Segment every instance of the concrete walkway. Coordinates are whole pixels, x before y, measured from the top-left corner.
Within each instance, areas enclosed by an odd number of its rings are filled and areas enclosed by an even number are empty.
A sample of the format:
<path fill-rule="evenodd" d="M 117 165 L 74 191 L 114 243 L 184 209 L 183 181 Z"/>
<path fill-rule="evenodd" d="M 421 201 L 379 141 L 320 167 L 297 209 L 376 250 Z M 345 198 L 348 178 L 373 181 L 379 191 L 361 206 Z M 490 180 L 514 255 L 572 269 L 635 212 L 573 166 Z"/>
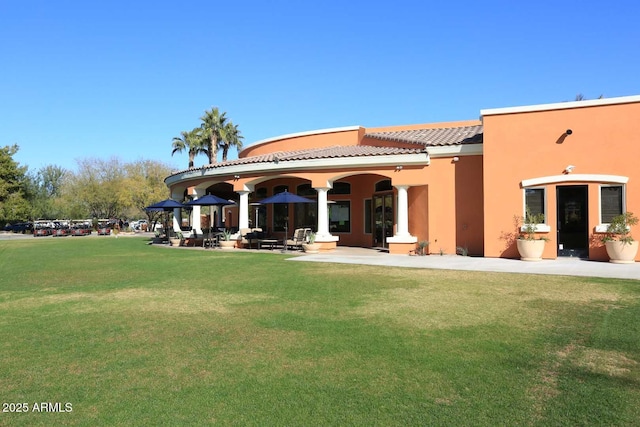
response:
<path fill-rule="evenodd" d="M 339 247 L 334 251 L 316 254 L 307 254 L 289 259 L 290 261 L 338 263 L 415 268 L 458 270 L 560 275 L 596 277 L 615 278 L 640 280 L 640 263 L 628 264 L 616 264 L 605 262 L 590 261 L 573 258 L 559 258 L 555 260 L 544 260 L 536 262 L 528 262 L 512 259 L 469 257 L 446 255 L 442 256 L 436 255 L 423 256 L 393 255 L 373 249 Z"/>

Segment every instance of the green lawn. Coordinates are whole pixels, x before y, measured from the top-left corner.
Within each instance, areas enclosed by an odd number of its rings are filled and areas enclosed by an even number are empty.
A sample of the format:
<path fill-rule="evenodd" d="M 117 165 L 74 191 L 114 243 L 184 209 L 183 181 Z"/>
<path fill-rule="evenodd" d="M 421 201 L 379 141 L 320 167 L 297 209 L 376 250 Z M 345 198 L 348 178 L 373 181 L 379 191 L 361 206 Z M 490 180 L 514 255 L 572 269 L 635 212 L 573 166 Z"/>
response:
<path fill-rule="evenodd" d="M 415 425 L 640 425 L 640 281 L 426 270 L 289 262 L 286 255 L 271 253 L 206 251 L 150 246 L 142 238 L 70 238 L 0 241 L 0 393 L 4 411 L 16 410 L 12 403 L 26 403 L 28 413 L 0 412 L 0 425 L 205 425 Z M 44 403 L 71 404 L 72 412 L 52 413 L 34 412 Z"/>

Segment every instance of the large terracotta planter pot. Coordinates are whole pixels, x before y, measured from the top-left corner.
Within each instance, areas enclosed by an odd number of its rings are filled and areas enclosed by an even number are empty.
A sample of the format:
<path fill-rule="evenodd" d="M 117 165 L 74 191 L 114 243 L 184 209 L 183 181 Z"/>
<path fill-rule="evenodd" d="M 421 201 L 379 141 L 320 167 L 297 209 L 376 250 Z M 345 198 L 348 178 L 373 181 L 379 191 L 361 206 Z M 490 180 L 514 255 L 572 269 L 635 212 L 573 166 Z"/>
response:
<path fill-rule="evenodd" d="M 542 253 L 543 253 L 546 241 L 544 240 L 535 240 L 517 239 L 517 247 L 521 257 L 521 260 L 528 261 L 540 261 L 542 258 Z"/>
<path fill-rule="evenodd" d="M 169 239 L 171 247 L 172 246 L 180 246 L 181 242 L 181 239 L 177 239 L 171 238 Z"/>
<path fill-rule="evenodd" d="M 634 241 L 630 243 L 626 243 L 619 241 L 608 241 L 604 243 L 611 262 L 614 263 L 634 263 L 638 251 L 639 243 L 638 241 Z"/>
<path fill-rule="evenodd" d="M 320 249 L 320 244 L 318 243 L 312 243 L 314 244 L 308 243 L 304 243 L 306 244 L 302 244 L 303 249 L 305 253 L 318 253 Z"/>
<path fill-rule="evenodd" d="M 219 244 L 221 249 L 232 249 L 235 247 L 236 241 L 231 240 L 225 241 L 227 240 L 223 240 L 219 242 Z"/>

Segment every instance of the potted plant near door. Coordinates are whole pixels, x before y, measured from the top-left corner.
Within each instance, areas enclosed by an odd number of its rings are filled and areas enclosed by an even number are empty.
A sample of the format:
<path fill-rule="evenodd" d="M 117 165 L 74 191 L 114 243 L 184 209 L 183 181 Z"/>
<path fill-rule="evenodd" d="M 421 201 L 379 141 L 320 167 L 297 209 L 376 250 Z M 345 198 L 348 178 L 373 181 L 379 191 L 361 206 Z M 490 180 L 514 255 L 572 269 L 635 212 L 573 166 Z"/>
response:
<path fill-rule="evenodd" d="M 232 240 L 231 239 L 231 232 L 228 230 L 224 230 L 222 233 L 220 242 L 219 243 L 221 249 L 233 249 L 235 246 L 236 242 Z"/>
<path fill-rule="evenodd" d="M 631 212 L 625 212 L 613 218 L 607 227 L 606 231 L 601 239 L 605 245 L 607 253 L 612 263 L 633 263 L 637 254 L 639 245 L 638 241 L 635 241 L 631 235 L 631 226 L 638 225 L 638 218 Z"/>
<path fill-rule="evenodd" d="M 544 237 L 537 236 L 537 224 L 540 224 L 544 223 L 545 218 L 544 214 L 531 214 L 528 208 L 525 216 L 522 220 L 522 227 L 520 227 L 520 235 L 516 242 L 521 259 L 525 261 L 540 261 L 545 247 L 545 244 L 548 239 Z"/>
<path fill-rule="evenodd" d="M 311 232 L 308 237 L 308 241 L 307 242 L 302 244 L 303 250 L 307 253 L 318 253 L 320 248 L 320 244 L 319 243 L 315 243 L 316 234 L 313 232 Z"/>

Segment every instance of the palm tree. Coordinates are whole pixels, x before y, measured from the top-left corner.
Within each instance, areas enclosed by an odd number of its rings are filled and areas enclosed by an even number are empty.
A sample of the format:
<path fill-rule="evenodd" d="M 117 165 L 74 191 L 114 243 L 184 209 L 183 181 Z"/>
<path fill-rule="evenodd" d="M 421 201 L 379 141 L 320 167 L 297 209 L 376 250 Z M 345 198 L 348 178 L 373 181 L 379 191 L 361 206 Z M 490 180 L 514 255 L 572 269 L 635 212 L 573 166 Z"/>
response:
<path fill-rule="evenodd" d="M 187 150 L 189 157 L 189 168 L 193 168 L 195 156 L 199 154 L 207 154 L 207 149 L 203 143 L 203 140 L 201 134 L 201 128 L 198 127 L 189 132 L 183 130 L 180 137 L 174 137 L 172 144 L 173 149 L 172 154 L 173 156 L 176 152 L 180 152 Z"/>
<path fill-rule="evenodd" d="M 213 164 L 217 162 L 218 145 L 220 141 L 225 139 L 225 127 L 227 120 L 225 111 L 221 113 L 217 107 L 212 107 L 212 109 L 205 111 L 205 114 L 199 119 L 203 121 L 201 125 L 203 138 L 207 143 L 207 154 L 209 158 L 209 164 Z"/>
<path fill-rule="evenodd" d="M 230 120 L 226 125 L 224 129 L 226 135 L 225 139 L 220 141 L 220 145 L 223 151 L 222 158 L 223 162 L 227 161 L 228 150 L 232 147 L 234 147 L 239 150 L 242 148 L 242 139 L 244 139 L 239 130 L 238 125 L 234 125 Z"/>

